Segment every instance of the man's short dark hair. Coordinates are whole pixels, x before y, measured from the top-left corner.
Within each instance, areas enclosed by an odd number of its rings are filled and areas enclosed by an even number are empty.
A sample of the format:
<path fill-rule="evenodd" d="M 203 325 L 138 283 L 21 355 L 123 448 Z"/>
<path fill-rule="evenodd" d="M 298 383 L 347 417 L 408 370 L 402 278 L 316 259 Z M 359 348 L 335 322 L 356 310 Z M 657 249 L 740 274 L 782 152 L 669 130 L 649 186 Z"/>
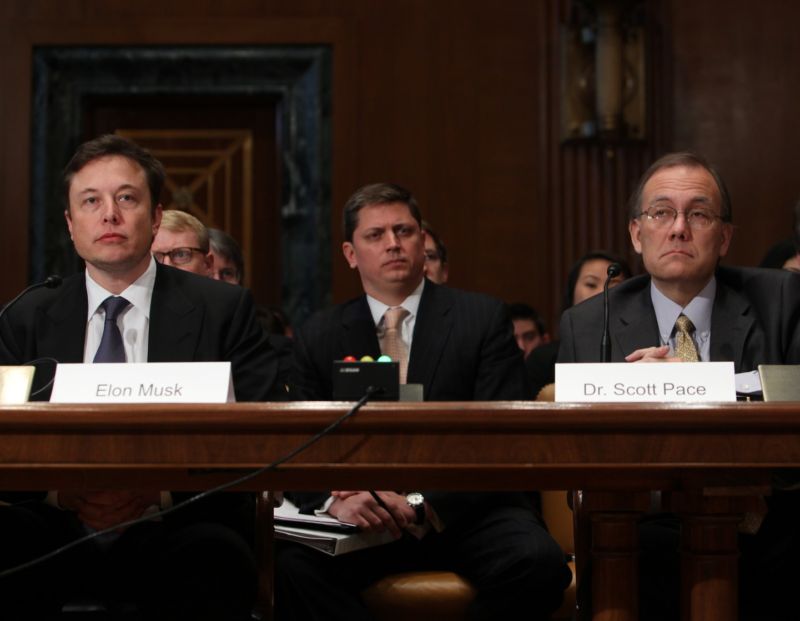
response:
<path fill-rule="evenodd" d="M 719 190 L 721 201 L 721 217 L 724 222 L 732 222 L 732 206 L 729 192 L 720 174 L 706 159 L 699 155 L 691 152 L 675 152 L 663 156 L 654 162 L 643 175 L 632 195 L 629 204 L 629 219 L 634 220 L 641 215 L 641 204 L 644 187 L 651 177 L 661 170 L 676 167 L 701 168 L 705 170 L 712 176 Z"/>
<path fill-rule="evenodd" d="M 214 228 L 209 228 L 208 231 L 211 250 L 233 263 L 237 271 L 237 277 L 241 283 L 244 279 L 244 260 L 241 248 L 236 240 L 231 236 L 222 230 Z"/>
<path fill-rule="evenodd" d="M 65 168 L 63 174 L 63 189 L 66 208 L 69 209 L 69 194 L 71 183 L 76 173 L 91 162 L 104 157 L 117 156 L 122 156 L 138 164 L 145 172 L 151 200 L 151 208 L 154 212 L 156 207 L 160 202 L 160 197 L 166 175 L 163 165 L 148 150 L 141 147 L 129 139 L 113 134 L 106 134 L 81 144 Z"/>
<path fill-rule="evenodd" d="M 540 336 L 544 336 L 546 333 L 546 325 L 540 314 L 530 305 L 523 303 L 512 303 L 507 305 L 507 312 L 509 317 L 512 321 L 517 320 L 532 320 L 536 326 Z"/>
<path fill-rule="evenodd" d="M 412 216 L 421 227 L 422 219 L 416 200 L 410 191 L 396 184 L 381 183 L 367 185 L 360 188 L 349 198 L 344 207 L 343 217 L 344 239 L 348 242 L 352 242 L 354 232 L 358 224 L 358 213 L 365 207 L 375 205 L 384 205 L 394 203 L 401 203 L 407 206 Z"/>
<path fill-rule="evenodd" d="M 438 258 L 443 265 L 447 265 L 447 250 L 445 245 L 441 238 L 430 226 L 428 222 L 423 220 L 421 224 L 422 229 L 433 241 L 435 245 Z"/>

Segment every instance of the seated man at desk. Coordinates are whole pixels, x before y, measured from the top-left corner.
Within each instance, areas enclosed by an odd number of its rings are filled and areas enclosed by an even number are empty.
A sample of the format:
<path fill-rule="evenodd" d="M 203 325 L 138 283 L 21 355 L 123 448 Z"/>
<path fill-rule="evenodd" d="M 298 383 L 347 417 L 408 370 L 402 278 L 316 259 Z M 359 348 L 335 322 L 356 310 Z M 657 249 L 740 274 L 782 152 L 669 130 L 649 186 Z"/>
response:
<path fill-rule="evenodd" d="M 800 276 L 785 271 L 719 266 L 720 259 L 727 254 L 733 234 L 731 199 L 720 174 L 701 157 L 690 153 L 673 153 L 660 158 L 645 172 L 629 204 L 629 233 L 635 251 L 641 255 L 647 274 L 624 281 L 608 292 L 611 361 L 733 361 L 737 373 L 756 370 L 759 364 L 800 364 Z M 796 493 L 776 491 L 767 500 L 769 511 L 757 534 L 741 536 L 742 551 L 740 600 L 744 618 L 773 619 L 769 610 L 779 611 L 797 583 L 800 551 L 800 506 Z M 561 320 L 559 362 L 599 362 L 603 324 L 603 296 L 597 296 L 567 310 Z M 674 618 L 678 612 L 657 604 L 652 611 L 647 600 L 640 605 L 645 618 Z M 668 601 L 677 605 L 677 594 L 669 593 Z M 671 558 L 673 571 L 677 574 L 677 557 Z M 655 571 L 662 571 L 664 563 L 654 562 Z"/>
<path fill-rule="evenodd" d="M 86 262 L 86 270 L 65 280 L 59 288 L 33 290 L 7 311 L 0 326 L 0 364 L 19 364 L 45 356 L 61 362 L 140 362 L 231 361 L 236 399 L 248 401 L 265 400 L 281 394 L 281 386 L 275 386 L 276 360 L 256 319 L 251 295 L 243 289 L 156 263 L 149 251 L 163 214 L 159 199 L 165 176 L 163 165 L 148 152 L 123 137 L 106 135 L 81 145 L 65 169 L 66 222 L 77 253 Z M 221 493 L 157 521 L 147 521 L 88 542 L 35 566 L 0 580 L 0 608 L 4 619 L 43 619 L 78 594 L 136 603 L 146 619 L 249 619 L 256 592 L 255 562 L 248 540 L 252 535 L 253 513 L 249 495 Z M 82 489 L 50 491 L 45 502 L 35 499 L 0 508 L 0 570 L 13 567 L 91 533 L 146 515 L 181 499 L 159 490 L 99 491 Z"/>
<path fill-rule="evenodd" d="M 520 400 L 528 395 L 521 353 L 516 346 L 504 306 L 499 300 L 438 285 L 424 278 L 424 235 L 416 199 L 405 189 L 388 183 L 363 186 L 348 201 L 344 210 L 344 256 L 351 268 L 358 271 L 365 295 L 314 316 L 297 332 L 292 384 L 296 399 L 325 400 L 332 399 L 332 362 L 350 355 L 376 357 L 387 352 L 400 363 L 401 382 L 422 384 L 425 401 Z M 340 520 L 357 524 L 365 531 L 389 530 L 397 539 L 389 544 L 331 558 L 301 545 L 279 541 L 276 556 L 276 611 L 278 619 L 366 620 L 368 616 L 358 593 L 380 577 L 394 572 L 432 569 L 456 571 L 474 584 L 478 593 L 471 612 L 473 619 L 511 618 L 525 609 L 528 618 L 545 619 L 558 607 L 571 577 L 560 548 L 549 535 L 528 493 L 421 493 L 422 499 L 414 490 L 376 491 L 363 490 L 317 494 L 294 494 L 296 502 L 307 509 L 323 509 Z"/>

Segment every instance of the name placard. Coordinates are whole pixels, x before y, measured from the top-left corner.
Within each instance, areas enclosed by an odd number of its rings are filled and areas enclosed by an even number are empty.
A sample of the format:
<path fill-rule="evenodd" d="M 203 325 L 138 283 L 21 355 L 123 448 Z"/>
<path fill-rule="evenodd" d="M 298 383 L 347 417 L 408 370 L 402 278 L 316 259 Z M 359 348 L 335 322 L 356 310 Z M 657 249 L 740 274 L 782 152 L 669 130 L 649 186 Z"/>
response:
<path fill-rule="evenodd" d="M 34 366 L 21 365 L 19 366 L 0 366 L 0 405 L 7 405 L 22 404 L 28 401 L 33 378 L 35 370 Z"/>
<path fill-rule="evenodd" d="M 555 400 L 561 402 L 724 402 L 736 400 L 733 362 L 661 363 L 577 363 L 556 365 L 556 390 Z"/>
<path fill-rule="evenodd" d="M 235 401 L 232 382 L 230 362 L 188 362 L 184 363 L 122 363 L 58 364 L 50 401 L 57 403 L 222 403 Z"/>

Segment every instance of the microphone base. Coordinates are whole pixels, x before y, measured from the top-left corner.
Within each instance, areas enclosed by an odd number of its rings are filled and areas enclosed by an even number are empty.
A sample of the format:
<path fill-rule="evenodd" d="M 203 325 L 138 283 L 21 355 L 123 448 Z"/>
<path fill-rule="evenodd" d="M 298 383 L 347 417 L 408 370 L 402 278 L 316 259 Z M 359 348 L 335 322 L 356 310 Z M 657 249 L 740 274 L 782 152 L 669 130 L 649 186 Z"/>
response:
<path fill-rule="evenodd" d="M 381 389 L 371 397 L 369 401 L 398 401 L 400 397 L 399 368 L 399 362 L 353 362 L 333 361 L 333 399 L 340 401 L 357 401 L 365 395 L 370 386 Z"/>

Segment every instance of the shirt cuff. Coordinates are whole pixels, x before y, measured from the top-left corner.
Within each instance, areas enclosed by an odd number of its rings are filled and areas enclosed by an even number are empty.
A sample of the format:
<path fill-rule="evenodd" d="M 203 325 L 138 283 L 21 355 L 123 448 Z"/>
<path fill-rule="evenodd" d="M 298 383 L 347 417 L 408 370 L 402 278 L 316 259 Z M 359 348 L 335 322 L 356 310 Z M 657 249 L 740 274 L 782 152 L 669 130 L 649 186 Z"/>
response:
<path fill-rule="evenodd" d="M 315 510 L 315 515 L 320 515 L 327 514 L 328 510 L 333 503 L 336 499 L 332 496 L 329 496 L 326 500 L 324 504 L 320 508 Z"/>

